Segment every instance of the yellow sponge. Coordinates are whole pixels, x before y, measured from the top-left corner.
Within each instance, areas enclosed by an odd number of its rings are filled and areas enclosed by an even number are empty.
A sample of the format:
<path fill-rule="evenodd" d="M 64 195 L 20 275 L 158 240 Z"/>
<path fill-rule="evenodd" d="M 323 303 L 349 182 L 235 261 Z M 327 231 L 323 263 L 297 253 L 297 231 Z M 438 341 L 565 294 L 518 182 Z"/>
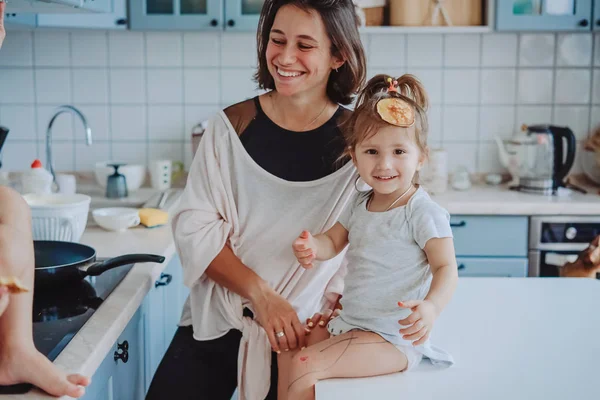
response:
<path fill-rule="evenodd" d="M 143 208 L 139 210 L 139 215 L 141 224 L 145 225 L 145 226 L 150 228 L 166 224 L 168 223 L 168 217 L 169 217 L 168 213 L 162 210 L 151 208 Z"/>

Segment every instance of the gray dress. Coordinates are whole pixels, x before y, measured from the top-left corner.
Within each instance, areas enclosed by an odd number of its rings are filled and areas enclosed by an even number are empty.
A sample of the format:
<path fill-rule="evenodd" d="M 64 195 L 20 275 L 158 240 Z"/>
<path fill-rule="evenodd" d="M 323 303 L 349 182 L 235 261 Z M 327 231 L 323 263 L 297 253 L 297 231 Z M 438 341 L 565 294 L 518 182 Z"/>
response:
<path fill-rule="evenodd" d="M 432 275 L 424 249 L 428 239 L 452 237 L 448 212 L 433 201 L 422 188 L 418 188 L 406 205 L 384 212 L 369 212 L 366 207 L 366 196 L 362 196 L 345 210 L 339 221 L 348 231 L 349 246 L 347 251 L 348 269 L 344 282 L 343 296 L 341 302 L 343 309 L 339 317 L 331 321 L 327 329 L 334 335 L 357 329 L 375 332 L 400 349 L 414 349 L 435 364 L 452 365 L 454 360 L 448 353 L 433 346 L 429 339 L 425 344 L 415 347 L 400 334 L 398 320 L 406 318 L 412 311 L 398 307 L 397 301 L 418 300 L 424 299 L 430 288 Z"/>

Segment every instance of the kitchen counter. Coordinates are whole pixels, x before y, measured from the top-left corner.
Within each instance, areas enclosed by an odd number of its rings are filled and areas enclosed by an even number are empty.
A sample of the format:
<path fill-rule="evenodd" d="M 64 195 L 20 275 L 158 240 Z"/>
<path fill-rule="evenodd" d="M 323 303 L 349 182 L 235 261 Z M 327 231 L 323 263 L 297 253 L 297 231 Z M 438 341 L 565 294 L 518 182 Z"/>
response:
<path fill-rule="evenodd" d="M 150 263 L 136 264 L 98 309 L 58 356 L 53 363 L 69 373 L 78 373 L 93 377 L 95 371 L 111 349 L 119 336 L 139 307 L 155 282 L 176 252 L 170 225 L 150 229 L 140 226 L 121 232 L 109 232 L 95 226 L 90 216 L 87 227 L 79 243 L 94 247 L 98 257 L 112 257 L 133 253 L 148 253 L 161 255 L 166 258 L 162 264 Z M 56 399 L 35 388 L 26 394 L 20 395 L 0 395 L 1 400 L 27 400 Z M 178 196 L 171 194 L 172 200 L 168 199 L 166 210 L 172 214 L 176 206 Z"/>
<path fill-rule="evenodd" d="M 432 196 L 432 199 L 445 208 L 451 215 L 600 215 L 600 196 L 594 193 L 583 194 L 573 191 L 567 196 L 544 196 L 510 190 L 506 185 L 494 186 L 486 185 L 478 186 L 474 185 L 469 191 L 456 191 L 451 189 L 442 194 Z"/>
<path fill-rule="evenodd" d="M 445 399 L 454 400 L 484 399 L 489 400 L 524 399 L 557 400 L 570 399 L 593 400 L 600 399 L 597 368 L 600 352 L 598 305 L 600 301 L 600 280 L 564 278 L 460 278 L 454 297 L 439 318 L 433 331 L 432 342 L 452 354 L 456 364 L 449 368 L 435 368 L 426 360 L 409 373 L 357 379 L 336 379 L 320 381 L 316 387 L 316 400 L 410 399 L 415 400 Z"/>

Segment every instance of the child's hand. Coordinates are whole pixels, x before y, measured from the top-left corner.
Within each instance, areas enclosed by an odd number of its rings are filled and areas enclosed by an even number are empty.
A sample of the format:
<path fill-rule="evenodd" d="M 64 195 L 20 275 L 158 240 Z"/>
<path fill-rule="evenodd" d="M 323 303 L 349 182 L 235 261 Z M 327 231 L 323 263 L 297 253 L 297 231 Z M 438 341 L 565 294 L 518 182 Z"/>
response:
<path fill-rule="evenodd" d="M 304 268 L 309 269 L 313 267 L 312 261 L 316 258 L 317 248 L 314 238 L 308 231 L 303 231 L 298 238 L 294 241 L 292 246 L 295 256 L 299 262 Z"/>
<path fill-rule="evenodd" d="M 330 321 L 340 315 L 340 309 L 332 310 L 328 309 L 321 313 L 315 313 L 312 318 L 307 318 L 305 328 L 307 336 L 316 326 L 324 328 L 328 323 Z"/>
<path fill-rule="evenodd" d="M 438 314 L 435 306 L 431 301 L 425 300 L 410 300 L 412 301 L 398 302 L 398 305 L 403 308 L 409 308 L 413 312 L 406 318 L 398 321 L 400 325 L 407 326 L 404 328 L 398 331 L 403 334 L 403 339 L 413 341 L 414 346 L 420 345 L 426 342 L 429 337 L 435 320 Z"/>
<path fill-rule="evenodd" d="M 8 306 L 9 302 L 9 292 L 7 287 L 5 286 L 0 286 L 0 318 Z"/>

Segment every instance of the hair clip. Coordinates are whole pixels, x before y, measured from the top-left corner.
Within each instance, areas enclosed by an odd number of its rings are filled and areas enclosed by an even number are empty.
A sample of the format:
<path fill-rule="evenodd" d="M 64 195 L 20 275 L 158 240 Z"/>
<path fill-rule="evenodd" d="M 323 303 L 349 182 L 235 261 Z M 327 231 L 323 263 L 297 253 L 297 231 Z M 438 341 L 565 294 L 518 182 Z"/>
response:
<path fill-rule="evenodd" d="M 377 102 L 377 111 L 380 117 L 386 122 L 393 125 L 406 128 L 412 126 L 415 121 L 415 115 L 414 108 L 404 100 L 398 98 L 392 97 L 382 99 Z"/>
<path fill-rule="evenodd" d="M 394 92 L 399 93 L 398 90 L 398 86 L 397 88 L 398 83 L 397 80 L 393 80 L 390 76 L 389 78 L 388 76 L 387 81 L 389 84 L 388 88 L 387 89 L 388 93 L 390 92 Z"/>

